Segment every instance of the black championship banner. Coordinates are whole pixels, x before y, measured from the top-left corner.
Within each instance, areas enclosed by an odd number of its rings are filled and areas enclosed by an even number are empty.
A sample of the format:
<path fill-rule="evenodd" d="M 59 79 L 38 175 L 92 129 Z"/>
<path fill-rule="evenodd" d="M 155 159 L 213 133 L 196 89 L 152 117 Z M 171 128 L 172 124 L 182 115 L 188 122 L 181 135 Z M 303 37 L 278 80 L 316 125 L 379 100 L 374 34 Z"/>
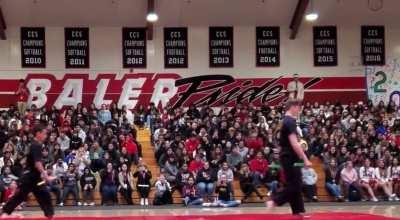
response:
<path fill-rule="evenodd" d="M 65 60 L 66 68 L 89 68 L 89 28 L 65 28 Z"/>
<path fill-rule="evenodd" d="M 188 42 L 187 27 L 174 27 L 172 28 L 164 28 L 164 60 L 165 68 L 188 68 Z"/>
<path fill-rule="evenodd" d="M 271 67 L 280 65 L 280 27 L 256 27 L 256 67 Z"/>
<path fill-rule="evenodd" d="M 146 52 L 146 28 L 122 28 L 122 46 L 123 68 L 146 68 L 147 59 Z"/>
<path fill-rule="evenodd" d="M 337 30 L 336 26 L 313 26 L 313 44 L 314 62 L 314 66 L 337 66 L 338 62 L 337 41 Z"/>
<path fill-rule="evenodd" d="M 385 31 L 384 26 L 361 26 L 361 49 L 362 59 L 363 65 L 385 65 Z"/>
<path fill-rule="evenodd" d="M 209 67 L 233 67 L 233 27 L 209 27 Z"/>
<path fill-rule="evenodd" d="M 46 57 L 45 34 L 45 27 L 21 27 L 21 33 L 20 31 L 21 39 L 21 64 L 23 68 L 46 68 Z"/>

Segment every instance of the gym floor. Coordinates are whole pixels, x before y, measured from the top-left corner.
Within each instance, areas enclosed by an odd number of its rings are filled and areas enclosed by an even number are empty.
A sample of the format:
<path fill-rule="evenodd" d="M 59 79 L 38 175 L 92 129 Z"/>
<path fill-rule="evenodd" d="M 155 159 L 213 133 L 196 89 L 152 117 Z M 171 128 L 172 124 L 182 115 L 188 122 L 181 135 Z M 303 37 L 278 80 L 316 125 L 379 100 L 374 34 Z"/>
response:
<path fill-rule="evenodd" d="M 204 216 L 211 215 L 238 214 L 287 214 L 291 212 L 288 206 L 279 207 L 269 210 L 262 204 L 246 204 L 235 208 L 207 208 L 197 207 L 187 208 L 180 205 L 158 206 L 150 206 L 144 209 L 139 206 L 110 206 L 80 207 L 78 210 L 77 207 L 68 207 L 56 208 L 56 216 L 88 216 L 156 216 L 167 216 L 190 215 L 199 215 Z M 377 203 L 367 202 L 358 202 L 356 203 L 310 203 L 306 204 L 306 209 L 308 213 L 335 212 L 345 212 L 369 214 L 391 217 L 400 218 L 400 202 L 381 202 Z M 22 211 L 16 212 L 17 214 L 28 217 L 38 217 L 43 215 L 40 209 L 36 207 L 27 207 Z"/>

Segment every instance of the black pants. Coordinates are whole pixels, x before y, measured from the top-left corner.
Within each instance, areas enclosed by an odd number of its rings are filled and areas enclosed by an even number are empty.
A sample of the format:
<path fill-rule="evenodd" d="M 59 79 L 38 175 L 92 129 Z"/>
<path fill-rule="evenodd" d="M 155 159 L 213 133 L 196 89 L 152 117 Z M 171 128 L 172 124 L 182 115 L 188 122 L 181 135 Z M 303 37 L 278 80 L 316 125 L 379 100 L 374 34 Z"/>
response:
<path fill-rule="evenodd" d="M 276 193 L 273 197 L 273 201 L 279 206 L 283 205 L 284 203 L 289 202 L 293 214 L 305 213 L 303 198 L 302 195 L 302 177 L 301 168 L 294 166 L 295 161 L 291 160 L 290 158 L 282 157 L 281 162 L 284 173 L 285 179 L 286 179 L 286 183 L 283 190 Z"/>
<path fill-rule="evenodd" d="M 171 204 L 173 203 L 172 196 L 171 192 L 168 190 L 164 192 L 161 194 L 157 194 L 156 192 L 155 200 L 154 198 L 153 205 L 162 205 Z"/>
<path fill-rule="evenodd" d="M 7 202 L 3 208 L 3 213 L 11 214 L 14 210 L 21 202 L 25 201 L 29 193 L 32 192 L 38 202 L 46 217 L 50 217 L 54 215 L 54 209 L 51 202 L 51 198 L 50 194 L 46 185 L 42 185 L 38 186 L 37 183 L 41 181 L 40 174 L 29 172 L 21 176 L 19 184 L 18 189 L 14 196 Z"/>
<path fill-rule="evenodd" d="M 132 205 L 133 204 L 132 197 L 132 190 L 130 186 L 128 185 L 127 189 L 126 189 L 122 187 L 120 188 L 120 192 L 121 194 L 124 198 L 128 205 Z"/>
<path fill-rule="evenodd" d="M 314 185 L 303 185 L 304 194 L 305 196 L 308 200 L 312 200 L 315 195 L 316 197 L 316 186 Z"/>
<path fill-rule="evenodd" d="M 258 197 L 262 197 L 262 196 L 255 186 L 251 183 L 243 183 L 245 184 L 241 184 L 240 187 L 243 193 L 245 194 L 244 199 L 247 199 L 254 191 Z"/>
<path fill-rule="evenodd" d="M 149 197 L 150 187 L 149 185 L 148 187 L 142 186 L 137 186 L 137 189 L 139 193 L 141 199 L 142 198 L 147 198 Z"/>

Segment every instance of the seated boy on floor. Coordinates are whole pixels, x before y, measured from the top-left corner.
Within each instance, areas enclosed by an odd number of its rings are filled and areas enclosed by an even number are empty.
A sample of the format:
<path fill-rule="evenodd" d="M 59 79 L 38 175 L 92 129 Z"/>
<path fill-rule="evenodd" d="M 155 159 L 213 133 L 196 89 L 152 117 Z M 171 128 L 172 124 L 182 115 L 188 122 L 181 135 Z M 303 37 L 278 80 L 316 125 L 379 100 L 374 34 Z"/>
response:
<path fill-rule="evenodd" d="M 18 186 L 16 181 L 14 180 L 13 179 L 11 183 L 10 183 L 9 187 L 6 188 L 4 192 L 4 199 L 6 203 L 13 195 L 14 197 L 14 195 L 18 189 Z M 22 210 L 22 206 L 20 205 L 18 205 L 16 209 L 17 210 Z"/>
<path fill-rule="evenodd" d="M 215 191 L 217 195 L 217 199 L 215 202 L 211 203 L 204 203 L 203 206 L 210 207 L 235 207 L 240 205 L 242 201 L 238 200 L 233 200 L 232 195 L 232 191 L 227 182 L 227 176 L 223 174 L 217 184 L 216 189 Z"/>

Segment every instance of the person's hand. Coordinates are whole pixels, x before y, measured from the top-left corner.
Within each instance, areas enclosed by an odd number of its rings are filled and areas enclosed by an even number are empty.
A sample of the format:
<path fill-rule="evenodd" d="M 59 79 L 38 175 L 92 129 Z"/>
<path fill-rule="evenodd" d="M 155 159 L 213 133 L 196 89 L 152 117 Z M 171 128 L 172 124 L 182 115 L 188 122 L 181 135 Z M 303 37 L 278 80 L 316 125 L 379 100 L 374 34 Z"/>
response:
<path fill-rule="evenodd" d="M 48 176 L 47 173 L 43 173 L 42 178 L 44 181 L 48 183 L 51 182 L 57 178 L 54 176 Z"/>
<path fill-rule="evenodd" d="M 304 161 L 304 167 L 307 167 L 308 168 L 312 166 L 312 164 L 308 159 Z"/>

